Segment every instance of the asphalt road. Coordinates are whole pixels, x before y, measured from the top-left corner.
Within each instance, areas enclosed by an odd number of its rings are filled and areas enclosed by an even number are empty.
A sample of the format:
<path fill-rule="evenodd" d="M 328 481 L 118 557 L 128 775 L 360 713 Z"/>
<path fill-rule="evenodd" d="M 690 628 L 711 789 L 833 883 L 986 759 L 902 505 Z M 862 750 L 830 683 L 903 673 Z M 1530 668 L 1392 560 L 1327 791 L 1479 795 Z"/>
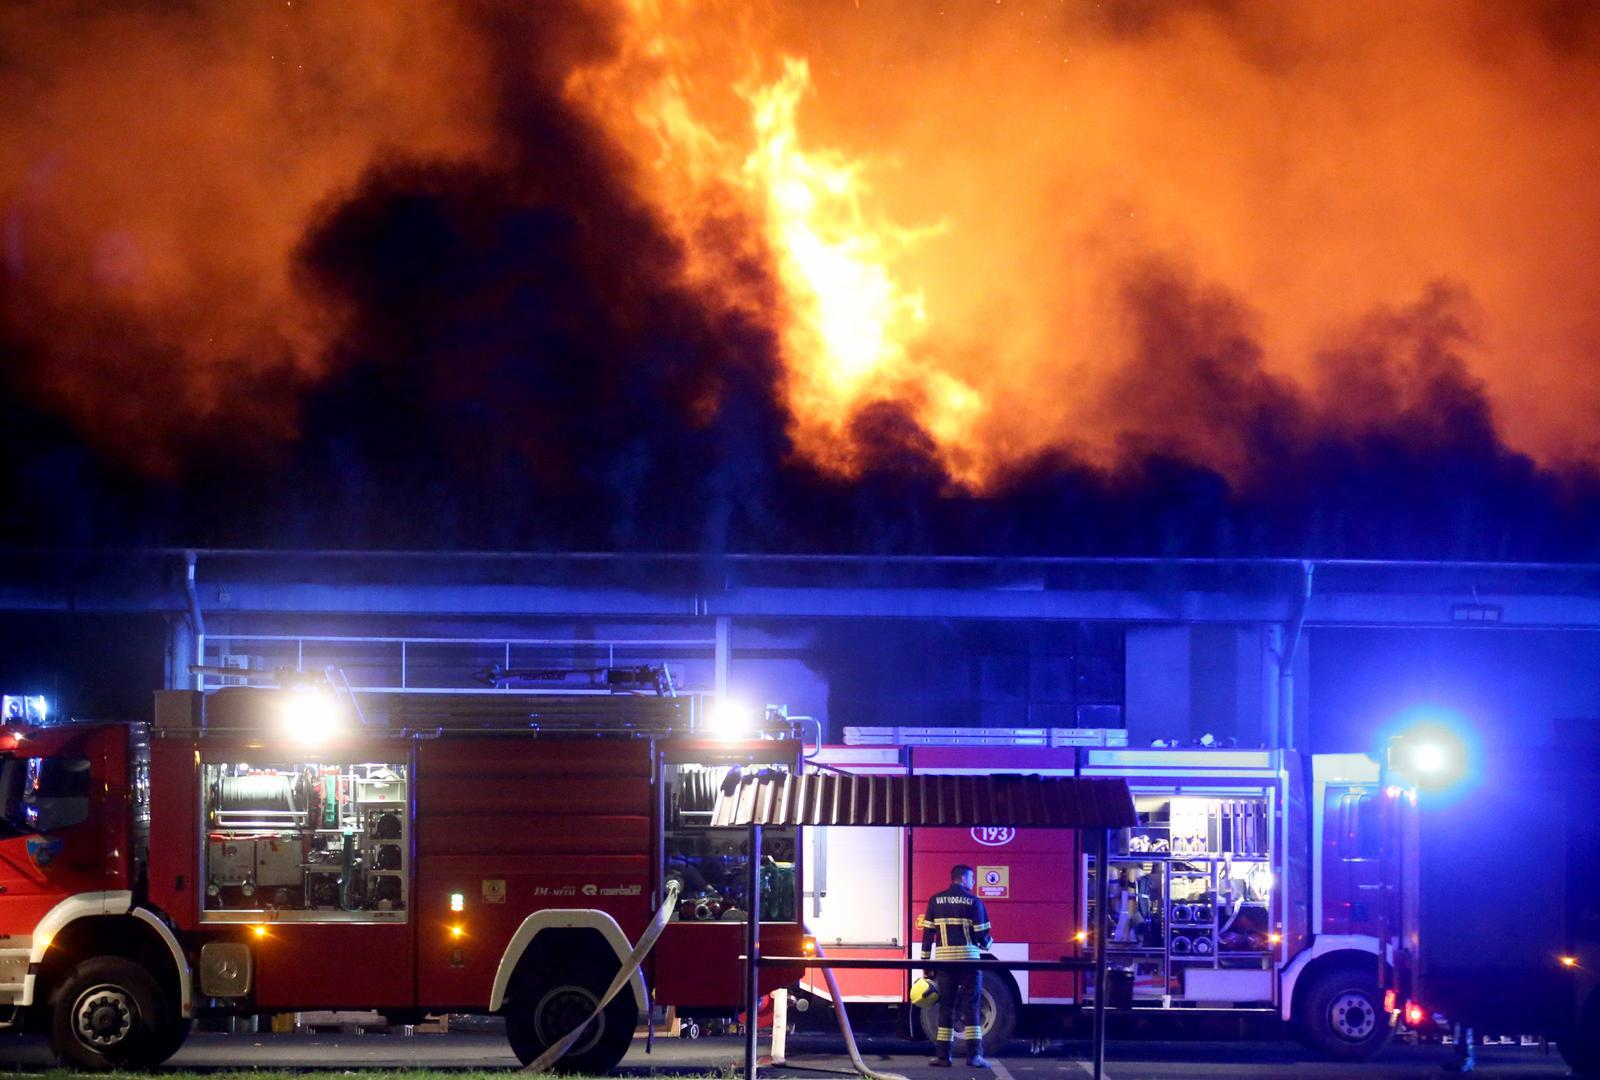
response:
<path fill-rule="evenodd" d="M 516 1069 L 517 1063 L 500 1035 L 451 1033 L 447 1035 L 194 1035 L 169 1064 L 171 1068 L 201 1071 L 227 1069 L 360 1069 L 375 1068 Z M 1323 1061 L 1293 1043 L 1244 1041 L 1224 1042 L 1118 1041 L 1108 1044 L 1105 1075 L 1110 1080 L 1175 1080 L 1188 1077 L 1284 1078 L 1442 1078 L 1441 1066 L 1449 1052 L 1441 1047 L 1392 1046 L 1372 1062 L 1352 1066 Z M 1019 1042 L 1011 1054 L 996 1059 L 993 1072 L 928 1068 L 926 1048 L 904 1040 L 866 1040 L 862 1049 L 870 1068 L 902 1074 L 912 1080 L 990 1080 L 1050 1080 L 1091 1076 L 1087 1043 L 1054 1044 L 1045 1054 L 1034 1056 Z M 703 1075 L 742 1065 L 742 1042 L 734 1037 L 695 1040 L 657 1039 L 655 1054 L 645 1055 L 642 1038 L 620 1070 L 628 1074 Z M 1479 1049 L 1478 1077 L 1557 1078 L 1569 1075 L 1558 1055 L 1535 1047 L 1493 1046 Z M 762 1070 L 765 1076 L 824 1080 L 834 1072 L 853 1074 L 836 1037 L 792 1036 L 787 1066 Z M 30 1071 L 51 1064 L 42 1039 L 16 1037 L 0 1044 L 0 1069 Z"/>

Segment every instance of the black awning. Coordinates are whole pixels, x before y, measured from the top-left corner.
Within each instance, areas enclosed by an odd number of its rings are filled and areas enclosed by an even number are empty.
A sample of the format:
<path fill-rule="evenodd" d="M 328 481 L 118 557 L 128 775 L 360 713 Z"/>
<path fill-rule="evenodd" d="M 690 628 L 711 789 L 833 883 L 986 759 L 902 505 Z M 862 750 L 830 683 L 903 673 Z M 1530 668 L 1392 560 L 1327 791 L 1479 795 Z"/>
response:
<path fill-rule="evenodd" d="M 764 770 L 739 778 L 737 785 L 725 785 L 713 811 L 712 826 L 784 825 L 966 827 L 976 826 L 1087 829 L 1123 828 L 1138 824 L 1127 781 L 1121 778 L 1043 776 L 1035 774 L 924 775 L 850 775 L 832 772 L 794 773 Z"/>

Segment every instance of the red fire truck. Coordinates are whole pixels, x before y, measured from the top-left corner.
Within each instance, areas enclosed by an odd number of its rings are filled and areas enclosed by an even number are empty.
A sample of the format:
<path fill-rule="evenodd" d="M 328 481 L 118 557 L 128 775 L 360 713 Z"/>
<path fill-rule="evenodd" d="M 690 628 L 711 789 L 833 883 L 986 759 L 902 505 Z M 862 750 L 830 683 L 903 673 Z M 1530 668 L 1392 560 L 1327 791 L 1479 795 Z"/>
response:
<path fill-rule="evenodd" d="M 1223 749 L 1133 749 L 1103 745 L 1123 732 L 902 729 L 850 729 L 852 745 L 824 748 L 816 764 L 853 772 L 979 773 L 1013 771 L 1128 778 L 1142 824 L 1112 837 L 1108 911 L 1093 911 L 1095 862 L 1075 832 L 1007 829 L 809 829 L 803 844 L 806 923 L 831 956 L 906 956 L 921 945 L 916 919 L 955 863 L 971 864 L 994 926 L 994 958 L 1038 960 L 1091 951 L 1090 936 L 1104 932 L 1111 968 L 1124 974 L 1108 984 L 1108 1002 L 1132 988 L 1125 1005 L 1146 1016 L 1215 1012 L 1277 1014 L 1315 1048 L 1334 1058 L 1359 1059 L 1376 1052 L 1406 1015 L 1421 1016 L 1406 996 L 1417 958 L 1414 796 L 1362 754 L 1304 756 L 1288 751 Z M 1095 996 L 1089 975 L 1035 972 L 985 977 L 981 1020 L 988 1045 L 1004 1043 L 1027 1012 L 1078 1007 Z M 847 1001 L 902 1006 L 909 981 L 897 972 L 840 970 L 838 977 Z M 802 990 L 825 994 L 821 971 L 807 971 Z M 922 1009 L 921 1021 L 931 1032 L 932 1010 Z"/>
<path fill-rule="evenodd" d="M 695 1011 L 731 1010 L 740 999 L 741 924 L 754 913 L 773 949 L 799 949 L 796 831 L 767 829 L 756 898 L 745 896 L 748 859 L 741 832 L 709 829 L 715 794 L 730 768 L 754 765 L 798 767 L 801 746 L 781 724 L 738 740 L 705 737 L 697 697 L 505 694 L 405 697 L 381 729 L 367 727 L 325 690 L 228 689 L 209 694 L 158 694 L 156 723 L 7 726 L 0 733 L 0 991 L 13 1026 L 45 1030 L 63 1061 L 90 1069 L 155 1065 L 176 1051 L 196 1016 L 322 1009 L 378 1009 L 398 1019 L 440 1011 L 503 1013 L 515 1054 L 529 1062 L 588 1018 L 675 878 L 682 886 L 682 906 L 642 970 L 561 1060 L 560 1067 L 603 1072 L 621 1059 L 649 1002 Z"/>

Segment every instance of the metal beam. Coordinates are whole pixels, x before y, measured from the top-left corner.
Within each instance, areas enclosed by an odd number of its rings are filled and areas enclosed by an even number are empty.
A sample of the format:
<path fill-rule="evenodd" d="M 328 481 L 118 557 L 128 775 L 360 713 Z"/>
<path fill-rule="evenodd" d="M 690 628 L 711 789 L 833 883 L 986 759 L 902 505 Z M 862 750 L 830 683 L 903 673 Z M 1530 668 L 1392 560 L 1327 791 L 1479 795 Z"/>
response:
<path fill-rule="evenodd" d="M 1600 567 L 1277 560 L 1116 560 L 886 559 L 859 557 L 725 556 L 710 560 L 671 556 L 552 555 L 200 551 L 194 593 L 207 615 L 538 617 L 582 615 L 643 619 L 832 618 L 1095 620 L 1148 624 L 1261 624 L 1292 622 L 1303 602 L 1305 626 L 1600 629 Z M 41 553 L 0 554 L 0 612 L 132 614 L 189 612 L 182 551 L 44 557 Z M 1320 584 L 1315 595 L 1304 600 L 1301 575 L 1314 564 Z"/>

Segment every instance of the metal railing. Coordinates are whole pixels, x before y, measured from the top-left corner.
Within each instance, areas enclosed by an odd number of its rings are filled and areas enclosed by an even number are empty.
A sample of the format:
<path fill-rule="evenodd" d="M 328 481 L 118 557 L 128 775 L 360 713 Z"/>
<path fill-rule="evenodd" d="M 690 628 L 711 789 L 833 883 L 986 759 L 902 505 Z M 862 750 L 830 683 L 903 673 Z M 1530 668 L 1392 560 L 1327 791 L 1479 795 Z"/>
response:
<path fill-rule="evenodd" d="M 605 667 L 617 667 L 619 651 L 627 661 L 701 659 L 713 662 L 716 638 L 621 638 L 443 637 L 207 633 L 199 689 L 205 690 L 257 680 L 279 669 L 305 671 L 309 656 L 315 669 L 335 667 L 347 672 L 353 693 L 435 693 L 496 694 L 504 691 L 467 684 L 472 670 L 496 662 L 508 669 L 541 658 L 547 667 L 552 655 L 577 655 L 586 663 L 599 663 L 603 653 Z M 238 668 L 238 676 L 218 674 L 219 669 Z M 451 671 L 455 679 L 440 680 L 435 673 Z M 376 682 L 360 678 L 363 672 L 376 672 Z M 453 659 L 441 655 L 453 650 Z M 458 685 L 439 685 L 444 680 Z"/>

